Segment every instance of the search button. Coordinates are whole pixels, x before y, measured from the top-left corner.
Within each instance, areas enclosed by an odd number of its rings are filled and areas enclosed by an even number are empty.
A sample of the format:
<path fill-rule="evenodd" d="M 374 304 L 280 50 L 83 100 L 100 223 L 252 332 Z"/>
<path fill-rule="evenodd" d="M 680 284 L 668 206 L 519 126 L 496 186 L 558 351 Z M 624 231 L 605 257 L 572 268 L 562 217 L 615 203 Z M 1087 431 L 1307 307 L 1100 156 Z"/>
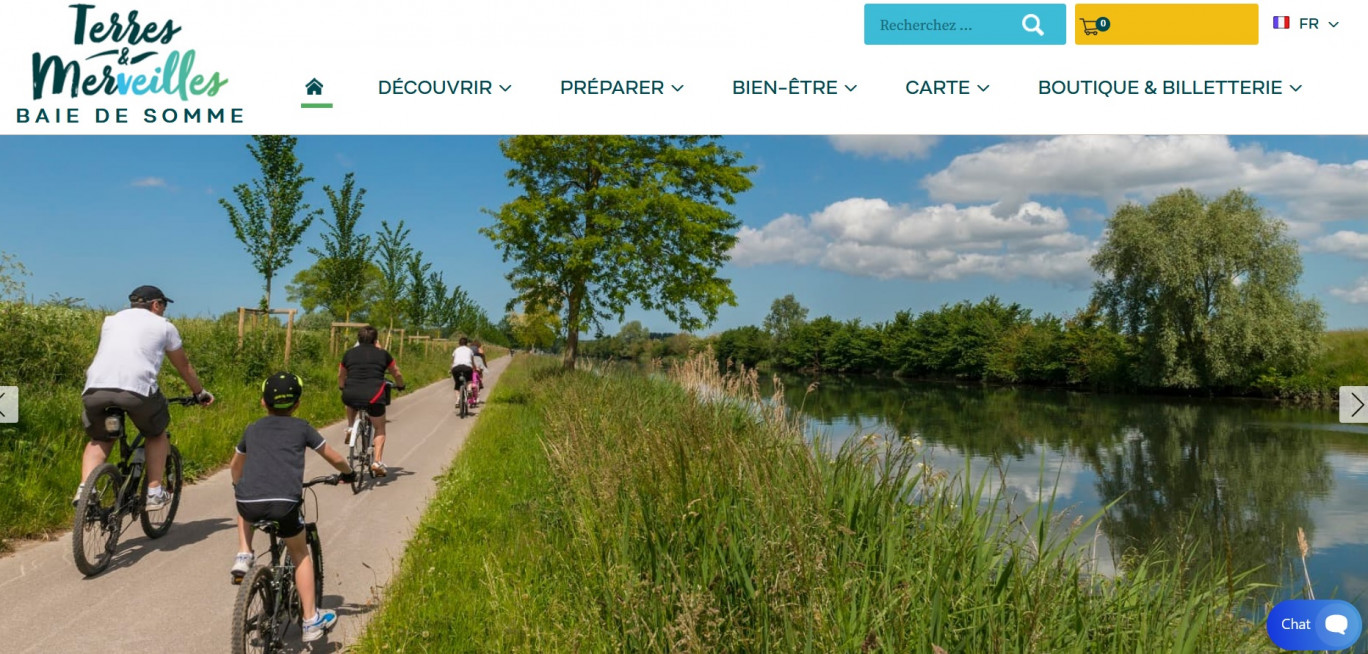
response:
<path fill-rule="evenodd" d="M 1067 10 L 1065 4 L 865 4 L 865 44 L 870 45 L 1064 45 L 1067 40 Z"/>
<path fill-rule="evenodd" d="M 1266 630 L 1275 645 L 1286 650 L 1342 650 L 1350 647 L 1358 640 L 1362 630 L 1362 622 L 1360 614 L 1352 604 L 1341 600 L 1288 600 L 1278 604 L 1270 611 L 1266 626 Z"/>

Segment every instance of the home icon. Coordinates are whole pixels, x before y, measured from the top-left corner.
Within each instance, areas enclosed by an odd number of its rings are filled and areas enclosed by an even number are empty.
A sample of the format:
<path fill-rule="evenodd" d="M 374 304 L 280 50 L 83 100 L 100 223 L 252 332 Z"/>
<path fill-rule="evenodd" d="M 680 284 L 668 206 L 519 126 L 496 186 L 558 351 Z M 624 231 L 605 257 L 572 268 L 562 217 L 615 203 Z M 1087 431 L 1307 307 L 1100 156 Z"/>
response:
<path fill-rule="evenodd" d="M 306 86 L 308 95 L 321 95 L 323 86 L 315 77 Z"/>

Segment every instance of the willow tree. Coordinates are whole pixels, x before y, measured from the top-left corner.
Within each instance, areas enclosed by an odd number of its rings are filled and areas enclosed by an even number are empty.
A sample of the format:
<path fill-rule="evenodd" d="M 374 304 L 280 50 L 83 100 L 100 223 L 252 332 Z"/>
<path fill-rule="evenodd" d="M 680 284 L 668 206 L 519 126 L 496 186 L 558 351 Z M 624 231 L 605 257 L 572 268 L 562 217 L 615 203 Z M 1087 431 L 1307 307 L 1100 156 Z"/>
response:
<path fill-rule="evenodd" d="M 1145 206 L 1134 204 L 1120 207 L 1109 221 L 1106 236 L 1092 263 L 1102 279 L 1095 286 L 1094 299 L 1106 310 L 1117 327 L 1134 340 L 1141 357 L 1138 380 L 1142 385 L 1184 388 L 1245 387 L 1264 374 L 1293 374 L 1308 365 L 1323 330 L 1323 313 L 1317 301 L 1302 299 L 1295 288 L 1303 269 L 1296 242 L 1285 234 L 1285 224 L 1269 216 L 1253 197 L 1237 189 L 1211 201 L 1187 189 L 1157 198 Z"/>
<path fill-rule="evenodd" d="M 735 241 L 740 222 L 725 206 L 733 204 L 736 195 L 750 188 L 752 167 L 739 165 L 741 155 L 707 136 L 517 136 L 501 142 L 502 153 L 514 164 L 506 176 L 521 195 L 490 214 L 496 219 L 494 226 L 480 230 L 502 250 L 503 260 L 516 263 L 507 276 L 516 294 L 507 309 L 520 304 L 545 307 L 561 316 L 565 336 L 564 367 L 573 368 L 580 331 L 600 327 L 607 318 L 621 321 L 628 305 L 660 311 L 683 330 L 694 330 L 714 321 L 719 306 L 736 304 L 729 280 L 717 275 Z"/>

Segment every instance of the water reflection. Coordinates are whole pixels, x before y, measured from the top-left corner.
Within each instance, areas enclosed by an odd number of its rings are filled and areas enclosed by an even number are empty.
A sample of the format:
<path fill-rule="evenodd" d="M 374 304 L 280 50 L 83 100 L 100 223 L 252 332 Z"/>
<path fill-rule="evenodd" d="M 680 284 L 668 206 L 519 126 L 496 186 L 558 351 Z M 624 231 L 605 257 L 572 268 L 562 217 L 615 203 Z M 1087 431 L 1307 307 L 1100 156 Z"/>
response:
<path fill-rule="evenodd" d="M 809 379 L 785 377 L 785 400 L 808 415 L 816 428 L 839 440 L 856 433 L 880 432 L 906 439 L 921 438 L 935 466 L 997 476 L 996 467 L 1006 468 L 1005 483 L 1027 503 L 1054 495 L 1058 503 L 1088 516 L 1115 502 L 1100 522 L 1099 546 L 1116 561 L 1127 552 L 1145 553 L 1181 539 L 1196 546 L 1197 561 L 1237 572 L 1261 566 L 1256 580 L 1285 586 L 1278 595 L 1299 594 L 1302 586 L 1287 583 L 1296 560 L 1296 580 L 1301 576 L 1296 550 L 1296 530 L 1303 527 L 1313 548 L 1310 566 L 1317 597 L 1339 596 L 1360 603 L 1368 590 L 1368 571 L 1363 564 L 1368 548 L 1368 517 L 1359 509 L 1368 492 L 1368 437 L 1364 430 L 1337 425 L 1334 414 L 1241 401 L 1204 401 L 1085 394 L 1064 391 L 900 382 L 886 379 L 826 377 L 809 393 Z"/>

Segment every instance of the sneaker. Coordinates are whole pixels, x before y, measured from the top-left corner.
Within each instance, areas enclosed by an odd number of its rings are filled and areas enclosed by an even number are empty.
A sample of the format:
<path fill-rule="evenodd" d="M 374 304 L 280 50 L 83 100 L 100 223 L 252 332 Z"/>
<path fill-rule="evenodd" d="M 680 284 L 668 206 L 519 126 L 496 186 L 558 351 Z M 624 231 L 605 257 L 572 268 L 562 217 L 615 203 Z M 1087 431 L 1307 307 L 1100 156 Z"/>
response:
<path fill-rule="evenodd" d="M 78 506 L 79 502 L 83 495 L 85 491 L 85 487 L 83 483 L 78 485 L 78 488 L 71 502 L 73 507 Z"/>
<path fill-rule="evenodd" d="M 337 618 L 335 612 L 330 610 L 317 610 L 313 619 L 305 621 L 303 625 L 303 633 L 302 640 L 305 642 L 311 642 L 320 639 L 335 623 Z"/>
<path fill-rule="evenodd" d="M 387 476 L 387 468 L 382 462 L 376 462 L 371 464 L 371 472 L 376 477 L 383 477 Z"/>
<path fill-rule="evenodd" d="M 232 581 L 234 585 L 240 584 L 250 570 L 254 560 L 254 555 L 250 552 L 241 552 L 236 555 L 231 569 Z"/>
<path fill-rule="evenodd" d="M 171 502 L 172 496 L 165 491 L 163 487 L 159 486 L 154 489 L 149 490 L 146 498 L 145 507 L 146 511 L 155 511 L 161 509 Z"/>

